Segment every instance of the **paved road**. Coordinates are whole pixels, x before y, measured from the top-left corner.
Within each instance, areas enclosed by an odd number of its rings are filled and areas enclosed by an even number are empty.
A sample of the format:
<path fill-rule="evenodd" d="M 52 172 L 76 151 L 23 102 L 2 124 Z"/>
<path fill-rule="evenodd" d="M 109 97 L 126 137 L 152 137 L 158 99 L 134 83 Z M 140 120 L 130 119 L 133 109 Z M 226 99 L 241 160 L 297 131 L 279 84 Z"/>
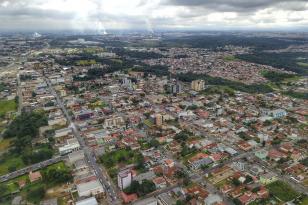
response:
<path fill-rule="evenodd" d="M 270 165 L 263 161 L 259 159 L 256 159 L 255 161 L 258 165 L 263 166 L 270 171 L 276 174 L 278 179 L 285 182 L 290 185 L 293 189 L 297 191 L 297 192 L 304 193 L 307 195 L 308 195 L 308 187 L 306 187 L 301 184 L 297 183 L 293 180 L 287 175 L 283 175 L 276 170 L 276 169 L 271 167 Z"/>
<path fill-rule="evenodd" d="M 96 162 L 95 154 L 94 153 L 91 148 L 88 147 L 85 142 L 83 138 L 82 138 L 78 129 L 75 125 L 72 119 L 62 101 L 58 95 L 53 88 L 49 79 L 45 79 L 50 89 L 50 92 L 54 95 L 56 99 L 58 104 L 62 110 L 67 120 L 72 128 L 73 133 L 79 142 L 82 150 L 84 151 L 88 164 L 94 169 L 95 173 L 99 180 L 102 184 L 105 189 L 107 198 L 109 204 L 122 204 L 117 195 L 115 186 L 114 186 L 110 180 L 110 178 L 108 181 L 108 175 L 106 176 L 99 165 Z"/>
<path fill-rule="evenodd" d="M 21 85 L 20 76 L 18 72 L 17 76 L 17 80 L 18 88 L 17 86 L 18 101 L 18 114 L 21 114 L 22 106 L 23 102 L 23 98 L 21 89 Z"/>
<path fill-rule="evenodd" d="M 204 175 L 197 172 L 199 171 L 195 170 L 188 170 L 188 168 L 186 166 L 176 159 L 174 159 L 173 155 L 167 150 L 162 150 L 162 151 L 166 156 L 174 161 L 176 165 L 177 166 L 181 168 L 187 173 L 188 173 L 191 180 L 200 184 L 200 183 L 204 183 L 206 186 L 207 190 L 211 193 L 215 193 L 221 196 L 226 204 L 229 205 L 233 205 L 233 202 L 222 193 L 214 186 L 205 180 L 204 179 L 203 177 Z M 214 167 L 216 168 L 210 169 L 212 170 L 217 168 L 219 167 Z M 228 161 L 224 162 L 227 163 L 227 162 Z"/>
<path fill-rule="evenodd" d="M 4 182 L 22 175 L 29 173 L 30 171 L 34 171 L 48 166 L 52 164 L 54 164 L 66 158 L 62 156 L 58 156 L 48 160 L 42 161 L 44 162 L 37 163 L 32 165 L 18 170 L 7 174 L 0 177 L 0 182 Z"/>

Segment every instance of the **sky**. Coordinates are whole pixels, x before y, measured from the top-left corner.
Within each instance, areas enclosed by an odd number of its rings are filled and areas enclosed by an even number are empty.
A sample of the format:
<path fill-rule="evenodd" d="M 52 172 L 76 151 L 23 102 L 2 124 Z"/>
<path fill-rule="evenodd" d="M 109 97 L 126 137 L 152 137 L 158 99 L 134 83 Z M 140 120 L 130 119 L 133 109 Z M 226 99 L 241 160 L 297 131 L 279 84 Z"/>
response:
<path fill-rule="evenodd" d="M 308 0 L 0 0 L 0 31 L 23 30 L 37 31 L 42 30 L 93 30 L 99 32 L 107 32 L 112 29 L 139 29 L 151 31 L 160 30 L 253 30 L 306 30 L 308 27 Z"/>

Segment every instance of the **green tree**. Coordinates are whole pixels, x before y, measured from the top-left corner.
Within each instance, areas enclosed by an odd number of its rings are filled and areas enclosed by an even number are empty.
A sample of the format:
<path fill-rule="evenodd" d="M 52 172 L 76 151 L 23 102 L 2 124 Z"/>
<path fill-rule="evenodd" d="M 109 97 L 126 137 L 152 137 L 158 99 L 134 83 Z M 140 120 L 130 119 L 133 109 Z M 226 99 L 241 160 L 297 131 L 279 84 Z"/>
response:
<path fill-rule="evenodd" d="M 45 189 L 44 185 L 40 185 L 36 187 L 34 187 L 28 192 L 27 196 L 28 200 L 33 201 L 40 201 L 45 195 Z"/>

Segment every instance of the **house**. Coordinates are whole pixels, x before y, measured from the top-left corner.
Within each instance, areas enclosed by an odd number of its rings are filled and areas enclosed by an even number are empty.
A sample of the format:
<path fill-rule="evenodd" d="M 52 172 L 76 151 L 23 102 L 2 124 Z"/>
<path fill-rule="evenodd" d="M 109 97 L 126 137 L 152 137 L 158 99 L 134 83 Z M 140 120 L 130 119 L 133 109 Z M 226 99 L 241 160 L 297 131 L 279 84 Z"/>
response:
<path fill-rule="evenodd" d="M 259 179 L 260 183 L 266 185 L 271 183 L 275 181 L 277 181 L 277 177 L 276 174 L 275 174 L 271 172 L 261 175 Z"/>
<path fill-rule="evenodd" d="M 281 152 L 276 149 L 271 149 L 268 154 L 268 158 L 269 156 L 270 160 L 273 160 L 277 162 L 278 161 L 282 158 L 287 158 L 287 155 L 285 153 Z"/>
<path fill-rule="evenodd" d="M 29 179 L 31 183 L 39 180 L 42 179 L 41 173 L 38 171 L 34 172 L 30 171 L 29 175 Z"/>
<path fill-rule="evenodd" d="M 18 183 L 20 189 L 24 187 L 26 184 L 26 180 L 19 180 Z"/>
<path fill-rule="evenodd" d="M 285 143 L 281 145 L 279 149 L 283 152 L 287 154 L 288 153 L 294 152 L 293 151 L 294 149 L 292 143 Z"/>
<path fill-rule="evenodd" d="M 212 160 L 207 154 L 203 153 L 198 153 L 198 154 L 194 156 L 188 160 L 189 165 L 194 169 L 197 169 L 204 165 L 208 165 L 214 162 Z"/>
<path fill-rule="evenodd" d="M 133 193 L 135 194 L 127 194 L 123 192 L 121 192 L 120 195 L 122 199 L 125 204 L 130 203 L 137 200 L 138 198 L 137 194 Z"/>
<path fill-rule="evenodd" d="M 223 202 L 223 200 L 219 195 L 215 194 L 210 194 L 204 201 L 205 205 L 215 205 L 215 204 Z"/>
<path fill-rule="evenodd" d="M 239 143 L 238 146 L 239 148 L 245 151 L 248 151 L 253 148 L 253 146 L 247 142 L 245 141 L 243 141 Z"/>
<path fill-rule="evenodd" d="M 167 186 L 167 182 L 164 177 L 158 177 L 154 179 L 153 178 L 153 183 L 154 183 L 157 189 L 165 188 Z"/>
<path fill-rule="evenodd" d="M 255 156 L 260 159 L 263 160 L 265 160 L 268 155 L 268 151 L 264 150 L 259 150 L 255 152 Z"/>
<path fill-rule="evenodd" d="M 241 196 L 238 198 L 240 202 L 244 205 L 246 205 L 256 200 L 257 196 L 257 195 L 249 191 L 246 192 Z"/>
<path fill-rule="evenodd" d="M 233 187 L 230 185 L 225 184 L 225 185 L 220 188 L 220 190 L 223 194 L 227 194 L 229 192 L 233 190 Z"/>
<path fill-rule="evenodd" d="M 261 186 L 259 191 L 257 192 L 258 198 L 265 199 L 269 197 L 269 192 L 268 191 L 265 187 Z"/>
<path fill-rule="evenodd" d="M 203 201 L 204 200 L 208 197 L 209 193 L 204 189 L 200 186 L 198 185 L 194 185 L 196 186 L 193 186 L 184 190 L 185 194 L 192 196 L 195 198 L 197 198 Z"/>
<path fill-rule="evenodd" d="M 167 160 L 164 160 L 165 164 L 165 166 L 169 167 L 171 167 L 169 168 L 174 167 L 175 164 L 173 160 L 169 159 L 165 159 Z"/>

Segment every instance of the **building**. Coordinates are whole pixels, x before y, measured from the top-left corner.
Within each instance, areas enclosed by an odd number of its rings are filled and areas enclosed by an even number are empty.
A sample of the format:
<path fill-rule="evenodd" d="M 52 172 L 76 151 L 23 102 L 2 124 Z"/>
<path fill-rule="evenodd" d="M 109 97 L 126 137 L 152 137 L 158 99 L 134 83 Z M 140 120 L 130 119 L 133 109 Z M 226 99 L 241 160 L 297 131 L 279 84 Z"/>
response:
<path fill-rule="evenodd" d="M 121 171 L 118 173 L 118 187 L 122 190 L 130 186 L 131 183 L 133 179 L 131 170 L 130 169 L 126 169 Z"/>
<path fill-rule="evenodd" d="M 161 126 L 163 123 L 163 115 L 159 114 L 156 114 L 155 119 L 155 123 L 157 126 Z"/>
<path fill-rule="evenodd" d="M 195 91 L 201 91 L 205 89 L 205 81 L 203 80 L 195 80 L 191 82 L 191 89 Z"/>
<path fill-rule="evenodd" d="M 181 84 L 177 83 L 178 84 L 172 84 L 171 87 L 171 92 L 174 94 L 182 93 L 182 88 Z"/>
<path fill-rule="evenodd" d="M 82 150 L 78 150 L 78 151 L 70 153 L 68 156 L 68 159 L 71 164 L 75 163 L 77 161 L 85 158 L 84 151 Z"/>
<path fill-rule="evenodd" d="M 167 193 L 165 192 L 166 193 L 159 194 L 158 197 L 158 203 L 161 205 L 174 205 L 176 202 L 176 200 Z"/>
<path fill-rule="evenodd" d="M 79 184 L 77 186 L 78 195 L 81 197 L 84 196 L 94 196 L 99 194 L 104 193 L 104 189 L 100 182 L 98 180 L 94 180 L 92 181 L 91 181 Z"/>
<path fill-rule="evenodd" d="M 132 204 L 135 205 L 158 205 L 158 200 L 156 198 L 152 197 L 148 198 L 147 198 L 134 203 Z"/>
<path fill-rule="evenodd" d="M 104 126 L 105 128 L 112 127 L 116 127 L 123 126 L 124 124 L 124 120 L 123 118 L 119 116 L 120 117 L 114 117 L 107 119 L 105 119 Z"/>
<path fill-rule="evenodd" d="M 40 172 L 38 171 L 34 172 L 30 171 L 29 175 L 29 179 L 31 183 L 39 180 L 42 179 L 42 176 Z"/>
<path fill-rule="evenodd" d="M 277 110 L 273 110 L 269 112 L 269 115 L 274 118 L 281 118 L 287 115 L 287 112 L 283 109 L 275 109 Z"/>
<path fill-rule="evenodd" d="M 205 200 L 204 203 L 205 201 L 205 205 L 213 205 L 221 202 L 224 200 L 218 195 L 214 194 L 210 194 Z"/>
<path fill-rule="evenodd" d="M 95 197 L 92 197 L 82 200 L 76 202 L 76 205 L 98 205 L 98 203 Z"/>
<path fill-rule="evenodd" d="M 72 138 L 67 140 L 67 144 L 63 145 L 65 146 L 59 147 L 59 152 L 62 156 L 63 155 L 70 153 L 74 151 L 76 151 L 80 149 L 80 145 L 77 139 L 76 138 Z"/>
<path fill-rule="evenodd" d="M 61 129 L 58 130 L 55 130 L 55 138 L 63 137 L 68 135 L 72 133 L 72 129 L 69 127 Z"/>

